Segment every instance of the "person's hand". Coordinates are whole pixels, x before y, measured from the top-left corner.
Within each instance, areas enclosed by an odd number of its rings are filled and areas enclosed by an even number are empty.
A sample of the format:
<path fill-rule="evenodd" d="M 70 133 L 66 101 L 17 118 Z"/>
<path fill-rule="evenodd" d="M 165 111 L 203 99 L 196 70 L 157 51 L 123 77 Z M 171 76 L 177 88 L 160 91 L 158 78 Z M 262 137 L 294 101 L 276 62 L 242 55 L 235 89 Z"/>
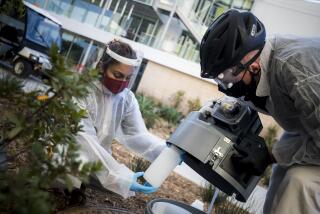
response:
<path fill-rule="evenodd" d="M 157 188 L 156 188 L 152 186 L 148 183 L 146 181 L 146 183 L 142 185 L 143 184 L 138 183 L 137 179 L 142 176 L 143 176 L 144 172 L 138 172 L 133 174 L 133 180 L 131 184 L 130 189 L 131 191 L 140 192 L 147 194 L 149 194 L 157 191 Z"/>
<path fill-rule="evenodd" d="M 183 151 L 180 156 L 181 161 L 180 161 L 179 165 L 181 165 L 185 160 L 187 156 L 187 153 L 184 151 Z"/>
<path fill-rule="evenodd" d="M 269 152 L 267 147 L 264 141 L 261 137 L 253 135 L 249 135 L 244 138 L 240 144 L 234 144 L 234 148 L 239 153 L 232 155 L 231 159 L 236 169 L 240 171 L 244 171 L 253 175 L 259 176 L 263 174 L 268 165 L 273 164 L 272 156 Z"/>

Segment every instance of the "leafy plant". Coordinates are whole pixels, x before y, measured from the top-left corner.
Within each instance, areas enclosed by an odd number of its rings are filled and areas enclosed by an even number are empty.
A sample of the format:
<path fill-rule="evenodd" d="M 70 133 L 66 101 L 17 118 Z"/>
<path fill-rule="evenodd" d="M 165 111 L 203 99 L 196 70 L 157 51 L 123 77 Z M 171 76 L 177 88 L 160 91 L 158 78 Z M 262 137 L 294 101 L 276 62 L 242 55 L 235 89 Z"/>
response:
<path fill-rule="evenodd" d="M 268 147 L 268 149 L 271 149 L 273 145 L 277 140 L 278 129 L 277 126 L 273 125 L 274 126 L 269 126 L 267 129 L 267 131 L 264 137 L 266 144 Z"/>
<path fill-rule="evenodd" d="M 173 104 L 172 106 L 177 109 L 180 107 L 182 101 L 183 101 L 185 93 L 185 91 L 180 90 L 178 91 L 172 95 L 171 99 L 172 99 Z"/>
<path fill-rule="evenodd" d="M 249 213 L 248 208 L 245 208 L 237 203 L 233 203 L 230 201 L 229 200 L 225 200 L 224 202 L 215 207 L 215 213 L 220 214 L 250 214 L 250 211 Z"/>
<path fill-rule="evenodd" d="M 149 161 L 137 156 L 134 156 L 130 162 L 129 167 L 132 171 L 137 172 L 146 171 L 148 167 L 149 167 L 151 163 Z"/>
<path fill-rule="evenodd" d="M 1 13 L 3 13 L 9 16 L 12 16 L 21 19 L 25 14 L 25 7 L 22 0 L 3 0 L 1 1 L 0 2 L 0 9 Z"/>
<path fill-rule="evenodd" d="M 152 128 L 159 117 L 158 112 L 158 108 L 154 100 L 153 99 L 143 95 L 144 94 L 137 94 L 136 97 L 138 101 L 140 110 L 144 119 L 147 128 Z"/>
<path fill-rule="evenodd" d="M 145 172 L 147 170 L 151 163 L 149 161 L 142 158 L 138 156 L 134 156 L 130 162 L 129 167 L 133 172 Z M 138 180 L 142 183 L 146 181 L 142 178 L 144 177 L 139 177 Z"/>
<path fill-rule="evenodd" d="M 187 101 L 188 105 L 188 112 L 194 111 L 198 111 L 201 107 L 201 103 L 199 98 L 195 98 L 197 99 L 189 100 Z"/>
<path fill-rule="evenodd" d="M 261 184 L 265 186 L 268 186 L 269 184 L 272 170 L 271 166 L 268 166 L 265 171 L 261 178 L 260 183 Z"/>
<path fill-rule="evenodd" d="M 210 203 L 214 194 L 215 188 L 211 183 L 207 182 L 204 187 L 200 187 L 200 188 L 199 192 L 203 202 L 205 202 Z M 215 205 L 218 205 L 222 203 L 226 200 L 227 196 L 227 195 L 220 191 L 215 201 Z"/>
<path fill-rule="evenodd" d="M 101 164 L 97 162 L 83 164 L 78 157 L 78 145 L 74 137 L 82 128 L 79 122 L 86 116 L 86 112 L 78 107 L 74 100 L 87 96 L 89 84 L 97 79 L 97 71 L 93 70 L 81 74 L 68 71 L 64 66 L 63 60 L 57 53 L 55 45 L 51 50 L 51 59 L 54 69 L 49 73 L 42 91 L 35 88 L 29 92 L 23 89 L 27 84 L 3 72 L 0 78 L 0 156 L 0 203 L 1 211 L 7 213 L 48 213 L 52 211 L 54 204 L 50 199 L 48 190 L 57 179 L 64 181 L 69 189 L 73 188 L 70 175 L 76 176 L 86 183 L 89 174 L 100 169 Z"/>
<path fill-rule="evenodd" d="M 264 137 L 266 144 L 269 150 L 271 151 L 273 145 L 277 140 L 278 129 L 277 126 L 273 125 L 275 126 L 269 126 L 266 133 Z M 271 166 L 268 166 L 263 175 L 261 178 L 260 183 L 263 185 L 268 186 L 270 181 L 271 171 L 272 171 Z"/>
<path fill-rule="evenodd" d="M 183 115 L 174 108 L 166 106 L 161 106 L 159 112 L 161 117 L 171 123 L 176 124 L 174 125 L 178 124 L 181 119 L 182 119 Z"/>

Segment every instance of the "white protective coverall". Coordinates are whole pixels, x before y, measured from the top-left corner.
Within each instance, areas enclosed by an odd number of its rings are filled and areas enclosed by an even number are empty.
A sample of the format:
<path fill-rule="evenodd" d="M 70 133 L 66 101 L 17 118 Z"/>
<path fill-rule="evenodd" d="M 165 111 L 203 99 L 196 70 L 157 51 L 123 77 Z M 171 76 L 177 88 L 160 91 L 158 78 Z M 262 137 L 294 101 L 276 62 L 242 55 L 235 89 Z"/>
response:
<path fill-rule="evenodd" d="M 137 101 L 133 93 L 127 88 L 117 94 L 112 93 L 100 83 L 94 83 L 95 87 L 91 91 L 86 99 L 79 101 L 79 106 L 88 111 L 88 118 L 82 120 L 80 125 L 83 125 L 83 132 L 79 132 L 76 138 L 81 147 L 81 157 L 83 160 L 94 161 L 98 160 L 102 162 L 103 167 L 102 171 L 98 172 L 96 176 L 104 188 L 119 194 L 125 198 L 135 194 L 129 190 L 134 173 L 124 165 L 119 163 L 112 157 L 111 150 L 112 139 L 117 139 L 118 141 L 150 161 L 154 160 L 166 146 L 165 141 L 149 133 L 145 126 Z"/>
<path fill-rule="evenodd" d="M 258 96 L 269 96 L 265 106 L 269 113 L 280 125 L 285 131 L 282 137 L 273 147 L 272 152 L 278 163 L 273 167 L 273 171 L 264 207 L 264 214 L 303 214 L 320 213 L 320 98 L 320 38 L 301 38 L 290 36 L 275 36 L 266 43 L 260 58 L 261 75 L 256 94 Z"/>

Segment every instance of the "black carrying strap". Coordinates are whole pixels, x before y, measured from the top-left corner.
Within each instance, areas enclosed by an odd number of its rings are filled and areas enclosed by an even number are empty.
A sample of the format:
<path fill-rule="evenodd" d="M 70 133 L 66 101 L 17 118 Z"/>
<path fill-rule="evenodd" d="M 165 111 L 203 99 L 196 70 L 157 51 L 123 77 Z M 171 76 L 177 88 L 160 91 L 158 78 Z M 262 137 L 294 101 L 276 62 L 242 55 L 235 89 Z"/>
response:
<path fill-rule="evenodd" d="M 236 71 L 234 75 L 236 76 L 237 75 L 244 70 L 247 70 L 250 65 L 259 57 L 262 51 L 265 44 L 264 42 L 263 44 L 259 49 L 259 50 L 247 63 L 243 64 L 240 63 L 240 62 L 235 66 L 237 67 Z"/>
<path fill-rule="evenodd" d="M 259 176 L 264 172 L 268 165 L 272 163 L 271 157 L 267 147 L 263 138 L 253 134 L 248 134 L 250 135 L 245 136 L 239 144 L 235 144 L 234 147 L 238 154 L 234 154 L 232 157 L 233 162 L 236 167 L 249 173 L 253 175 Z"/>

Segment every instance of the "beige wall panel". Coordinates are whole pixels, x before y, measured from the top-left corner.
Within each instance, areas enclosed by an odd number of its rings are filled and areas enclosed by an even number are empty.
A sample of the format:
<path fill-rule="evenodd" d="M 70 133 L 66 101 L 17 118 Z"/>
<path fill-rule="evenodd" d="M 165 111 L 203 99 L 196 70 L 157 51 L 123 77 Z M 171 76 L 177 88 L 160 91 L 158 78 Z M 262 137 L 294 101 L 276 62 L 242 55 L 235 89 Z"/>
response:
<path fill-rule="evenodd" d="M 169 104 L 170 103 L 170 99 L 177 91 L 181 90 L 185 92 L 185 100 L 190 100 L 194 99 L 199 98 L 202 104 L 211 99 L 221 97 L 223 94 L 219 92 L 216 85 L 189 75 L 180 72 L 158 64 L 149 61 L 142 78 L 138 88 L 138 92 L 141 92 L 147 95 L 155 98 L 162 102 Z"/>
<path fill-rule="evenodd" d="M 138 88 L 138 92 L 142 93 L 148 96 L 152 97 L 161 102 L 170 105 L 172 102 L 172 95 L 180 90 L 185 91 L 184 102 L 180 105 L 186 107 L 181 111 L 186 111 L 187 104 L 187 100 L 193 100 L 199 98 L 202 105 L 209 100 L 223 96 L 223 93 L 219 92 L 217 86 L 204 80 L 191 76 L 161 65 L 149 61 L 147 65 L 144 73 Z M 260 113 L 260 117 L 262 121 L 264 128 L 261 134 L 264 135 L 266 131 L 268 126 L 277 125 L 272 117 L 261 114 Z M 279 134 L 282 132 L 280 129 Z"/>

